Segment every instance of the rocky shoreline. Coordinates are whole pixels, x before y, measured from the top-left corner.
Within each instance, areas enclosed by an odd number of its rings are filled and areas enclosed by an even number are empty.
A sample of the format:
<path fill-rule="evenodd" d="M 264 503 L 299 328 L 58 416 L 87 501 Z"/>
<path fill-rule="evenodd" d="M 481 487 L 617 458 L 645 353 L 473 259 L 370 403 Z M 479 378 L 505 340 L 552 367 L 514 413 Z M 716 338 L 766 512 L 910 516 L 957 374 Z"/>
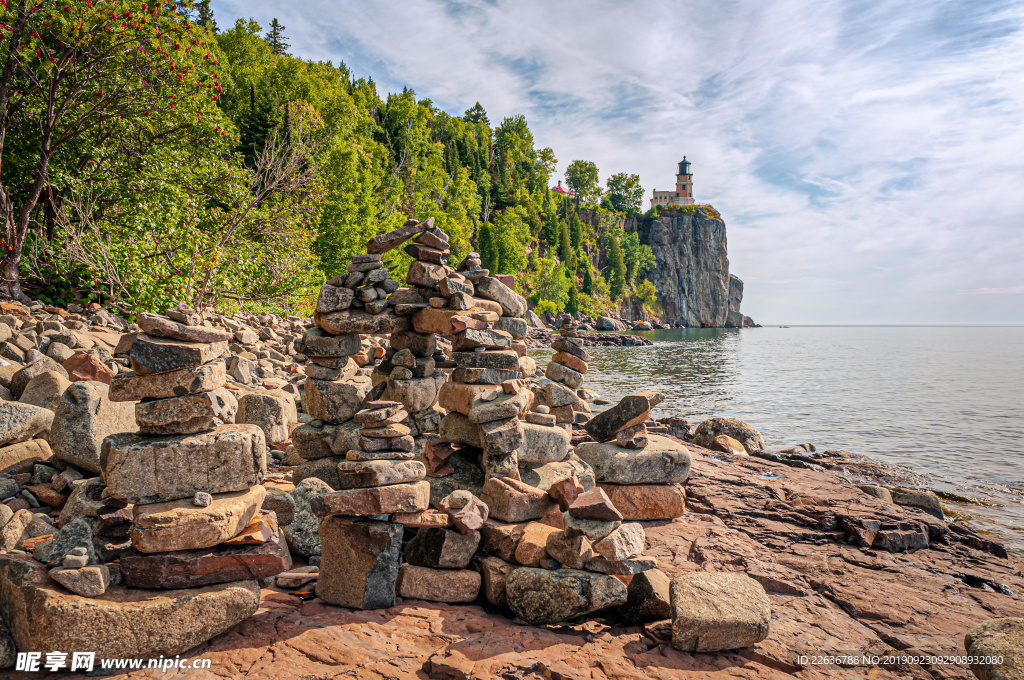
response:
<path fill-rule="evenodd" d="M 1018 680 L 1024 668 L 1024 563 L 1000 544 L 945 516 L 938 496 L 894 483 L 864 484 L 865 462 L 843 451 L 818 452 L 810 444 L 770 453 L 758 431 L 743 421 L 711 417 L 692 429 L 682 417 L 651 418 L 664 395 L 638 391 L 611 405 L 583 385 L 589 370 L 587 345 L 647 341 L 639 336 L 584 333 L 578 322 L 564 317 L 557 335 L 527 332 L 526 303 L 506 277 L 491 277 L 472 253 L 457 268 L 447 267 L 448 237 L 430 222 L 409 221 L 399 230 L 373 238 L 343 274 L 322 287 L 314 319 L 222 318 L 180 305 L 163 315 L 140 315 L 135 326 L 109 313 L 1 306 L 0 324 L 0 581 L 0 668 L 11 668 L 18 652 L 94 651 L 97 658 L 176 656 L 211 661 L 210 675 L 140 669 L 120 677 L 638 678 L 707 675 L 758 677 L 854 675 Z M 379 255 L 400 246 L 415 259 L 404 287 L 390 279 Z M 933 659 L 965 652 L 1001 658 L 968 666 Z M 532 341 L 556 350 L 543 370 L 526 352 Z"/>
<path fill-rule="evenodd" d="M 579 335 L 585 346 L 643 346 L 654 345 L 651 340 L 639 335 L 610 332 L 588 332 L 580 331 Z M 528 348 L 549 348 L 555 336 L 551 331 L 545 328 L 530 328 L 524 340 Z"/>

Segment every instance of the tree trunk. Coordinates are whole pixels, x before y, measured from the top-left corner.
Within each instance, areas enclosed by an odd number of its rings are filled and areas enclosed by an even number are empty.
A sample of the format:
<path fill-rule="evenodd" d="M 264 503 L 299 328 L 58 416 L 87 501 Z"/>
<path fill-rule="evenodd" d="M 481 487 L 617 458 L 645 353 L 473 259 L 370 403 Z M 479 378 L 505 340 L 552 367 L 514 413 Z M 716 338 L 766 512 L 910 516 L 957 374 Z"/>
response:
<path fill-rule="evenodd" d="M 20 285 L 20 252 L 11 250 L 5 247 L 0 262 L 0 296 L 15 300 L 27 305 L 31 300 L 22 291 Z"/>

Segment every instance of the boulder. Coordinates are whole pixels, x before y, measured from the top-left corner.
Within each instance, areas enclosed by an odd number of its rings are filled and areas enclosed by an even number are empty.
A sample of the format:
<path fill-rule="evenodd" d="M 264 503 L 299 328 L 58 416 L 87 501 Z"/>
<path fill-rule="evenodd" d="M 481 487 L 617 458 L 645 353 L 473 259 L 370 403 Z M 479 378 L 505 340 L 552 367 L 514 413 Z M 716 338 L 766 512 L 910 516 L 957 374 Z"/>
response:
<path fill-rule="evenodd" d="M 49 460 L 52 456 L 52 452 L 46 439 L 34 439 L 27 441 L 0 447 L 0 471 L 22 467 L 26 462 L 34 460 L 41 461 Z"/>
<path fill-rule="evenodd" d="M 213 361 L 227 352 L 227 342 L 194 343 L 145 335 L 139 335 L 132 344 L 128 354 L 134 373 L 142 375 L 157 374 L 192 367 L 196 367 Z"/>
<path fill-rule="evenodd" d="M 549 570 L 523 567 L 515 570 L 506 578 L 505 590 L 509 608 L 520 618 L 532 625 L 553 624 L 588 613 L 624 604 L 627 599 L 627 588 L 613 577 L 572 569 Z"/>
<path fill-rule="evenodd" d="M 55 372 L 66 379 L 69 378 L 67 371 L 53 360 L 45 356 L 17 370 L 11 377 L 9 387 L 12 395 L 15 399 L 19 399 L 30 381 L 37 376 L 47 372 Z"/>
<path fill-rule="evenodd" d="M 76 382 L 67 388 L 56 406 L 49 438 L 50 445 L 56 457 L 84 470 L 99 474 L 102 470 L 100 459 L 102 442 L 108 435 L 136 431 L 134 404 L 111 402 L 108 396 L 109 386 L 98 382 Z"/>
<path fill-rule="evenodd" d="M 380 335 L 408 330 L 410 326 L 408 317 L 395 315 L 389 311 L 378 314 L 370 314 L 357 308 L 323 314 L 317 313 L 314 317 L 315 324 L 328 333 L 336 335 L 351 334 L 365 334 Z"/>
<path fill-rule="evenodd" d="M 115 434 L 103 440 L 101 458 L 103 476 L 110 496 L 127 503 L 156 503 L 191 498 L 200 491 L 216 494 L 246 490 L 262 481 L 266 471 L 266 446 L 262 431 L 256 425 L 225 425 L 209 432 L 153 438 L 131 433 Z"/>
<path fill-rule="evenodd" d="M 54 412 L 46 408 L 9 401 L 0 401 L 0 446 L 23 442 L 51 428 L 54 417 Z"/>
<path fill-rule="evenodd" d="M 705 420 L 699 424 L 694 433 L 693 444 L 709 449 L 717 436 L 724 434 L 740 442 L 748 453 L 765 450 L 765 440 L 759 431 L 751 425 L 740 420 L 720 417 L 713 417 Z"/>
<path fill-rule="evenodd" d="M 232 391 L 222 387 L 214 391 L 169 398 L 144 401 L 134 404 L 135 421 L 140 433 L 152 436 L 197 433 L 235 422 L 238 403 Z"/>
<path fill-rule="evenodd" d="M 98 659 L 171 657 L 181 654 L 227 630 L 255 613 L 259 607 L 260 589 L 257 581 L 241 581 L 179 591 L 145 591 L 118 585 L 110 587 L 99 597 L 87 598 L 66 591 L 50 580 L 45 567 L 26 555 L 0 555 L 0 605 L 6 613 L 5 619 L 19 651 L 47 653 L 57 651 L 67 653 L 86 651 L 95 652 Z"/>
<path fill-rule="evenodd" d="M 328 333 L 318 327 L 314 326 L 306 330 L 302 339 L 303 352 L 309 356 L 340 357 L 356 354 L 361 351 L 361 341 L 358 334 L 346 334 L 336 335 Z"/>
<path fill-rule="evenodd" d="M 688 652 L 715 652 L 751 646 L 768 637 L 771 617 L 771 605 L 762 585 L 745 574 L 729 572 L 692 572 L 679 575 L 671 581 L 670 596 L 672 615 L 672 645 L 677 649 Z"/>
<path fill-rule="evenodd" d="M 326 602 L 356 609 L 374 609 L 390 607 L 395 604 L 397 578 L 401 560 L 402 525 L 388 522 L 340 517 L 327 517 L 320 523 L 320 541 L 323 548 L 316 590 L 317 596 Z"/>
<path fill-rule="evenodd" d="M 998 618 L 986 621 L 969 630 L 965 636 L 964 645 L 968 655 L 975 658 L 975 662 L 971 664 L 971 669 L 979 680 L 1021 680 L 1024 676 L 1024 618 Z"/>
<path fill-rule="evenodd" d="M 494 301 L 501 305 L 503 316 L 520 317 L 527 311 L 527 303 L 525 299 L 497 278 L 486 276 L 479 279 L 475 284 L 475 295 Z"/>
<path fill-rule="evenodd" d="M 310 379 L 305 380 L 305 398 L 303 402 L 304 409 L 311 417 L 328 422 L 340 423 L 350 419 L 360 410 L 362 402 L 373 388 L 369 377 L 356 376 L 346 381 L 325 381 Z"/>
<path fill-rule="evenodd" d="M 648 484 L 640 485 L 630 485 L 604 484 L 600 486 L 608 496 L 615 508 L 621 512 L 625 521 L 648 521 L 673 519 L 686 513 L 685 500 L 685 493 L 681 485 Z"/>
<path fill-rule="evenodd" d="M 563 460 L 541 464 L 537 463 L 521 462 L 520 475 L 522 481 L 541 490 L 546 491 L 556 482 L 567 477 L 576 476 L 585 491 L 595 487 L 595 477 L 594 470 L 574 453 L 569 453 Z"/>
<path fill-rule="evenodd" d="M 684 446 L 663 436 L 649 435 L 649 445 L 644 449 L 626 449 L 610 443 L 587 442 L 576 447 L 576 454 L 592 467 L 598 482 L 613 484 L 664 484 L 685 482 L 689 474 L 692 458 Z"/>
<path fill-rule="evenodd" d="M 233 422 L 256 425 L 263 431 L 268 444 L 276 444 L 285 442 L 290 438 L 289 425 L 298 421 L 297 412 L 294 397 L 280 390 L 265 392 L 256 392 L 243 395 L 238 401 L 238 409 Z"/>
<path fill-rule="evenodd" d="M 63 393 L 72 382 L 56 371 L 47 371 L 36 376 L 27 384 L 20 397 L 19 402 L 53 410 L 56 406 L 54 402 L 61 397 Z"/>

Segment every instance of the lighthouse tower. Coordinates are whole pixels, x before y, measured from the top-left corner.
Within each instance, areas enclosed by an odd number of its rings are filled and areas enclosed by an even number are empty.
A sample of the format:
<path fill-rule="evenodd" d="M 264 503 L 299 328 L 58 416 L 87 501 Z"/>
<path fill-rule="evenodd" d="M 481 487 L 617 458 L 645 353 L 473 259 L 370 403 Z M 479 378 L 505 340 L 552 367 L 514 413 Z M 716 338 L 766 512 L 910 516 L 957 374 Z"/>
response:
<path fill-rule="evenodd" d="M 654 190 L 651 200 L 651 206 L 694 205 L 691 165 L 684 155 L 683 160 L 678 163 L 675 190 L 663 191 Z"/>

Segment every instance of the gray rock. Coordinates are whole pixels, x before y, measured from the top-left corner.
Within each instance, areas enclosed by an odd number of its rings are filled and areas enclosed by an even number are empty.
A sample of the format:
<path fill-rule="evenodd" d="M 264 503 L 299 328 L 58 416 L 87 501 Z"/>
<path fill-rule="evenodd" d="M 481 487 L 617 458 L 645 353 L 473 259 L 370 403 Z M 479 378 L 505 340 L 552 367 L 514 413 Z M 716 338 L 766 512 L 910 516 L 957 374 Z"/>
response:
<path fill-rule="evenodd" d="M 361 352 L 361 341 L 358 334 L 348 334 L 332 335 L 315 326 L 308 329 L 303 336 L 302 340 L 304 353 L 313 356 L 337 357 L 348 356 Z"/>
<path fill-rule="evenodd" d="M 978 657 L 981 663 L 971 663 L 971 669 L 979 680 L 1021 680 L 1024 676 L 1024 618 L 998 618 L 986 621 L 967 632 L 964 642 L 964 646 L 969 656 Z"/>
<path fill-rule="evenodd" d="M 413 539 L 407 544 L 404 554 L 405 561 L 413 565 L 432 568 L 455 569 L 463 569 L 468 565 L 480 542 L 480 532 L 471 531 L 464 534 L 455 530 L 444 528 L 420 528 Z"/>
<path fill-rule="evenodd" d="M 321 543 L 319 531 L 320 519 L 311 513 L 311 500 L 334 490 L 325 482 L 316 478 L 306 478 L 296 483 L 295 487 L 290 493 L 294 510 L 294 516 L 291 522 L 283 528 L 286 540 L 291 550 L 303 556 L 321 555 Z"/>
<path fill-rule="evenodd" d="M 216 390 L 224 386 L 227 373 L 225 363 L 220 361 L 200 366 L 151 375 L 138 375 L 130 371 L 120 372 L 112 378 L 109 390 L 109 397 L 113 402 L 136 401 L 144 399 L 163 399 Z"/>
<path fill-rule="evenodd" d="M 621 582 L 609 576 L 571 569 L 550 570 L 531 568 L 520 568 L 513 571 L 506 579 L 505 590 L 509 608 L 520 618 L 532 625 L 552 624 L 603 609 L 624 604 L 628 596 L 626 588 Z"/>
<path fill-rule="evenodd" d="M 454 491 L 461 489 L 468 490 L 478 497 L 482 491 L 484 480 L 484 474 L 478 461 L 480 454 L 479 450 L 473 449 L 464 449 L 454 453 L 448 460 L 454 469 L 453 473 L 444 477 L 427 477 L 426 481 L 430 484 L 430 505 L 435 508 L 439 507 L 440 501 Z"/>
<path fill-rule="evenodd" d="M 649 435 L 649 445 L 644 449 L 626 449 L 611 443 L 586 442 L 576 447 L 576 454 L 593 468 L 597 481 L 615 484 L 663 484 L 684 482 L 688 476 L 691 464 L 691 456 L 684 446 L 662 436 Z"/>
<path fill-rule="evenodd" d="M 37 376 L 47 372 L 55 372 L 60 375 L 65 379 L 69 378 L 67 371 L 59 364 L 49 357 L 43 356 L 36 361 L 27 365 L 14 373 L 11 379 L 9 388 L 14 398 L 19 399 L 30 381 Z"/>
<path fill-rule="evenodd" d="M 632 622 L 666 620 L 672 617 L 672 611 L 670 597 L 670 579 L 661 570 L 651 569 L 636 574 L 629 584 L 627 601 L 618 611 L 627 620 Z"/>
<path fill-rule="evenodd" d="M 152 400 L 136 403 L 134 407 L 135 420 L 141 433 L 148 435 L 190 434 L 207 431 L 225 424 L 234 423 L 238 407 L 238 403 L 232 391 L 222 387 L 215 390 L 166 399 Z"/>
<path fill-rule="evenodd" d="M 155 374 L 197 366 L 210 362 L 218 358 L 227 351 L 227 342 L 193 343 L 164 338 L 141 335 L 132 343 L 129 356 L 134 372 L 141 375 Z"/>
<path fill-rule="evenodd" d="M 292 430 L 291 437 L 296 450 L 303 459 L 310 460 L 332 456 L 343 456 L 348 450 L 358 449 L 359 435 L 361 425 L 353 421 L 348 421 L 338 424 L 319 424 L 307 423 L 299 426 Z"/>
<path fill-rule="evenodd" d="M 48 557 L 47 563 L 52 566 L 58 566 L 63 564 L 65 557 L 72 554 L 76 548 L 84 549 L 88 564 L 104 564 L 101 548 L 94 541 L 94 535 L 100 521 L 93 517 L 81 517 L 61 527 L 56 536 Z"/>
<path fill-rule="evenodd" d="M 523 434 L 523 443 L 518 451 L 518 460 L 522 463 L 541 463 L 558 462 L 565 458 L 568 452 L 570 440 L 568 433 L 562 427 L 552 427 L 523 422 L 521 426 Z"/>
<path fill-rule="evenodd" d="M 704 448 L 710 448 L 716 437 L 723 434 L 733 438 L 740 442 L 748 453 L 765 450 L 765 440 L 759 431 L 751 425 L 740 420 L 720 417 L 707 419 L 699 424 L 694 432 L 693 443 Z"/>
<path fill-rule="evenodd" d="M 268 444 L 276 444 L 285 442 L 290 438 L 289 424 L 298 421 L 295 399 L 283 391 L 276 390 L 263 393 L 247 393 L 238 400 L 238 410 L 233 421 L 242 424 L 252 424 L 258 426 L 264 433 Z"/>
<path fill-rule="evenodd" d="M 145 333 L 151 336 L 163 337 L 181 341 L 202 343 L 225 342 L 231 340 L 231 333 L 225 329 L 198 325 L 187 325 L 166 317 L 143 312 L 138 315 L 136 322 Z"/>
<path fill-rule="evenodd" d="M 18 402 L 46 408 L 55 408 L 54 403 L 72 383 L 57 371 L 47 371 L 36 376 L 28 382 Z"/>
<path fill-rule="evenodd" d="M 513 317 L 521 317 L 527 310 L 526 300 L 496 278 L 486 276 L 479 279 L 475 285 L 475 291 L 477 296 L 497 302 L 502 307 L 503 315 Z"/>
<path fill-rule="evenodd" d="M 305 411 L 313 418 L 335 423 L 343 422 L 351 419 L 360 409 L 362 402 L 373 388 L 369 377 L 355 376 L 345 381 L 322 381 L 308 378 L 305 382 L 305 390 L 306 394 L 303 404 Z"/>
<path fill-rule="evenodd" d="M 98 474 L 102 471 L 100 460 L 101 446 L 104 438 L 114 433 L 135 432 L 135 404 L 111 402 L 108 397 L 109 386 L 95 381 L 81 381 L 73 383 L 56 403 L 55 413 L 49 439 L 50 445 L 56 457 L 84 470 Z"/>
<path fill-rule="evenodd" d="M 401 564 L 401 542 L 403 531 L 403 525 L 381 521 L 327 516 L 320 525 L 320 541 L 324 548 L 319 567 L 319 577 L 316 587 L 317 596 L 329 603 L 357 609 L 374 609 L 390 607 L 395 604 L 398 572 Z"/>
<path fill-rule="evenodd" d="M 0 405 L 0 446 L 25 441 L 50 428 L 54 418 L 54 412 L 48 409 L 36 406 L 14 402 L 2 401 Z"/>
<path fill-rule="evenodd" d="M 945 519 L 939 499 L 932 491 L 899 487 L 890 490 L 892 501 L 898 505 L 917 508 L 941 520 Z"/>
<path fill-rule="evenodd" d="M 549 463 L 536 463 L 522 462 L 520 468 L 520 476 L 523 481 L 544 491 L 550 489 L 551 485 L 558 481 L 574 475 L 578 478 L 585 491 L 593 489 L 596 484 L 595 474 L 591 466 L 581 459 L 574 453 L 569 453 L 563 460 Z"/>
<path fill-rule="evenodd" d="M 634 522 L 623 524 L 602 539 L 593 546 L 595 554 L 609 560 L 624 560 L 641 554 L 645 548 L 645 534 L 641 524 Z"/>
<path fill-rule="evenodd" d="M 694 652 L 714 652 L 750 646 L 768 637 L 771 617 L 771 605 L 763 587 L 755 580 L 744 574 L 728 572 L 692 572 L 683 574 L 673 579 L 670 586 L 670 594 L 672 613 L 672 645 L 681 651 Z"/>

